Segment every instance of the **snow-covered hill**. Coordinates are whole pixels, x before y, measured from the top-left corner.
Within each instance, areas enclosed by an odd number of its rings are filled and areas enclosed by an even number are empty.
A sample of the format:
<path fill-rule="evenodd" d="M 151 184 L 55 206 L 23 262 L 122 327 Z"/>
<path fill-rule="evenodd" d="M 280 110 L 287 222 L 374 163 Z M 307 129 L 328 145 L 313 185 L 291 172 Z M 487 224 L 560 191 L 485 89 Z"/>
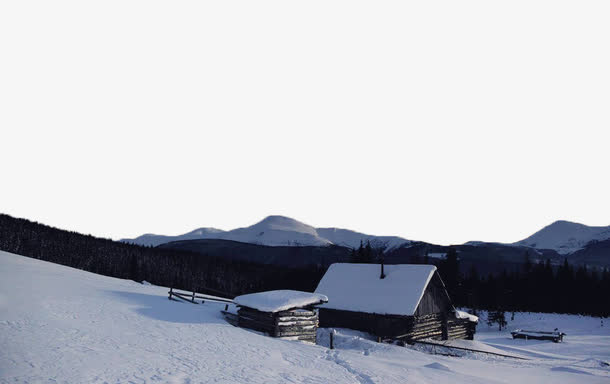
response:
<path fill-rule="evenodd" d="M 121 241 L 150 246 L 155 246 L 172 241 L 202 239 L 217 239 L 230 240 L 248 243 L 272 246 L 322 246 L 334 244 L 354 248 L 358 247 L 361 241 L 365 243 L 370 240 L 372 246 L 390 249 L 409 242 L 409 240 L 393 236 L 375 236 L 344 229 L 332 228 L 316 228 L 288 217 L 280 216 L 269 216 L 252 226 L 226 231 L 211 228 L 203 228 L 178 236 L 169 236 L 148 234 L 132 239 L 122 239 Z"/>
<path fill-rule="evenodd" d="M 468 355 L 459 358 L 427 354 L 414 349 L 377 343 L 354 331 L 338 330 L 334 351 L 327 348 L 329 330 L 319 330 L 320 345 L 276 339 L 226 324 L 219 311 L 225 305 L 208 302 L 198 305 L 168 301 L 166 288 L 107 277 L 0 251 L 0 383 L 252 383 L 435 383 L 469 384 L 478 383 L 608 383 L 610 370 L 602 363 L 610 358 L 610 327 L 599 328 L 600 319 L 576 316 L 545 318 L 544 327 L 557 325 L 555 318 L 565 319 L 559 324 L 568 335 L 564 344 L 509 339 L 507 332 L 485 332 L 482 340 L 506 351 L 528 356 L 531 360 L 511 360 L 483 355 Z M 530 316 L 524 324 L 537 328 L 537 316 Z"/>
<path fill-rule="evenodd" d="M 214 228 L 200 228 L 179 236 L 172 236 L 149 234 L 142 235 L 135 239 L 124 239 L 120 241 L 131 242 L 142 245 L 151 246 L 155 246 L 169 242 L 179 240 L 193 240 L 211 238 L 222 235 L 225 231 Z"/>
<path fill-rule="evenodd" d="M 183 235 L 173 236 L 146 234 L 133 239 L 122 239 L 121 241 L 150 246 L 155 246 L 173 241 L 205 239 L 217 239 L 230 240 L 254 244 L 273 246 L 323 246 L 333 244 L 353 248 L 357 248 L 360 244 L 369 242 L 374 248 L 384 248 L 386 251 L 414 244 L 409 240 L 395 236 L 376 236 L 339 228 L 316 228 L 288 217 L 280 216 L 270 216 L 251 226 L 227 231 L 211 228 L 201 228 Z M 471 241 L 464 244 L 479 247 L 485 247 L 498 245 L 505 246 L 523 246 L 532 248 L 553 250 L 562 255 L 567 255 L 583 249 L 592 241 L 601 241 L 610 239 L 610 227 L 594 227 L 566 221 L 557 221 L 523 240 L 512 244 L 506 244 L 478 241 Z"/>
<path fill-rule="evenodd" d="M 539 249 L 551 249 L 556 251 L 561 254 L 570 254 L 583 248 L 592 241 L 600 241 L 610 239 L 610 226 L 604 227 L 595 227 L 567 221 L 556 221 L 537 232 L 531 236 L 513 244 L 515 245 L 526 246 Z"/>

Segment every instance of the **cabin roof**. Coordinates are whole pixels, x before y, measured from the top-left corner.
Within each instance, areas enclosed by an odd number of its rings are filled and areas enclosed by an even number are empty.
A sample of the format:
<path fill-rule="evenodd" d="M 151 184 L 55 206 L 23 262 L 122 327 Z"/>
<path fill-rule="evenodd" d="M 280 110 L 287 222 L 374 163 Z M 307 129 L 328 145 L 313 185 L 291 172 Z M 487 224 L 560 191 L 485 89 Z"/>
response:
<path fill-rule="evenodd" d="M 276 290 L 249 294 L 236 297 L 233 300 L 236 305 L 255 309 L 264 312 L 276 312 L 318 304 L 328 301 L 328 299 L 324 294 L 306 292 L 291 290 Z"/>
<path fill-rule="evenodd" d="M 426 288 L 437 269 L 432 265 L 418 265 L 412 264 L 388 265 L 384 266 L 385 279 L 380 278 L 381 269 L 379 264 L 370 264 L 336 263 L 331 265 L 314 292 L 328 296 L 328 302 L 320 307 L 324 308 L 360 312 L 396 315 L 413 316 L 424 294 Z"/>

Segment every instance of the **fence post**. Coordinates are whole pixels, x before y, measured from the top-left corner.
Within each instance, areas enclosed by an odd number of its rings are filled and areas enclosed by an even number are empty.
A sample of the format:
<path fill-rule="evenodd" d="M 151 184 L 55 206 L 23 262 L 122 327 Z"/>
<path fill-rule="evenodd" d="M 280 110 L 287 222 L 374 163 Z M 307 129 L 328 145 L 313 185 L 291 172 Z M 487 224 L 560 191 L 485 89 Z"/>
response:
<path fill-rule="evenodd" d="M 330 348 L 331 350 L 334 349 L 334 333 L 332 330 L 330 333 Z"/>
<path fill-rule="evenodd" d="M 192 294 L 192 298 L 191 300 L 194 304 L 195 302 L 195 293 L 193 290 Z"/>
<path fill-rule="evenodd" d="M 228 304 L 226 304 L 225 307 L 225 311 L 228 311 Z"/>
<path fill-rule="evenodd" d="M 168 298 L 170 301 L 173 293 L 173 287 L 170 287 L 169 296 Z"/>

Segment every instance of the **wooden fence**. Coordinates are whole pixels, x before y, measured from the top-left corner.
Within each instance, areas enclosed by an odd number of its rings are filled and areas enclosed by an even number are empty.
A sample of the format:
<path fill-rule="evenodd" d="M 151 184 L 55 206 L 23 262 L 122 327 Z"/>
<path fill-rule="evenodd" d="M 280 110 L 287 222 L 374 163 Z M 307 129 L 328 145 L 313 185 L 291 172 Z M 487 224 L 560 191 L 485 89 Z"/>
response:
<path fill-rule="evenodd" d="M 194 292 L 189 293 L 187 292 L 183 292 L 170 288 L 168 300 L 182 301 L 194 304 L 202 304 L 206 302 L 206 301 L 213 302 L 225 303 L 229 304 L 233 303 L 233 300 L 221 297 L 203 294 L 198 293 Z"/>

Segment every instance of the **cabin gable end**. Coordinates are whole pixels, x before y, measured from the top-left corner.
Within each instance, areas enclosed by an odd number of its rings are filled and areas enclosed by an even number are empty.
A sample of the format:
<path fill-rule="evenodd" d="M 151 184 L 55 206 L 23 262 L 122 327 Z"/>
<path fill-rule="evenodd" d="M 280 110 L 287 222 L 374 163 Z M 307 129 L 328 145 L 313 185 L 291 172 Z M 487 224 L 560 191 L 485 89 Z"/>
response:
<path fill-rule="evenodd" d="M 414 313 L 415 316 L 423 316 L 438 313 L 449 313 L 453 308 L 450 299 L 443 283 L 437 271 L 435 272 L 425 289 L 422 297 Z"/>

